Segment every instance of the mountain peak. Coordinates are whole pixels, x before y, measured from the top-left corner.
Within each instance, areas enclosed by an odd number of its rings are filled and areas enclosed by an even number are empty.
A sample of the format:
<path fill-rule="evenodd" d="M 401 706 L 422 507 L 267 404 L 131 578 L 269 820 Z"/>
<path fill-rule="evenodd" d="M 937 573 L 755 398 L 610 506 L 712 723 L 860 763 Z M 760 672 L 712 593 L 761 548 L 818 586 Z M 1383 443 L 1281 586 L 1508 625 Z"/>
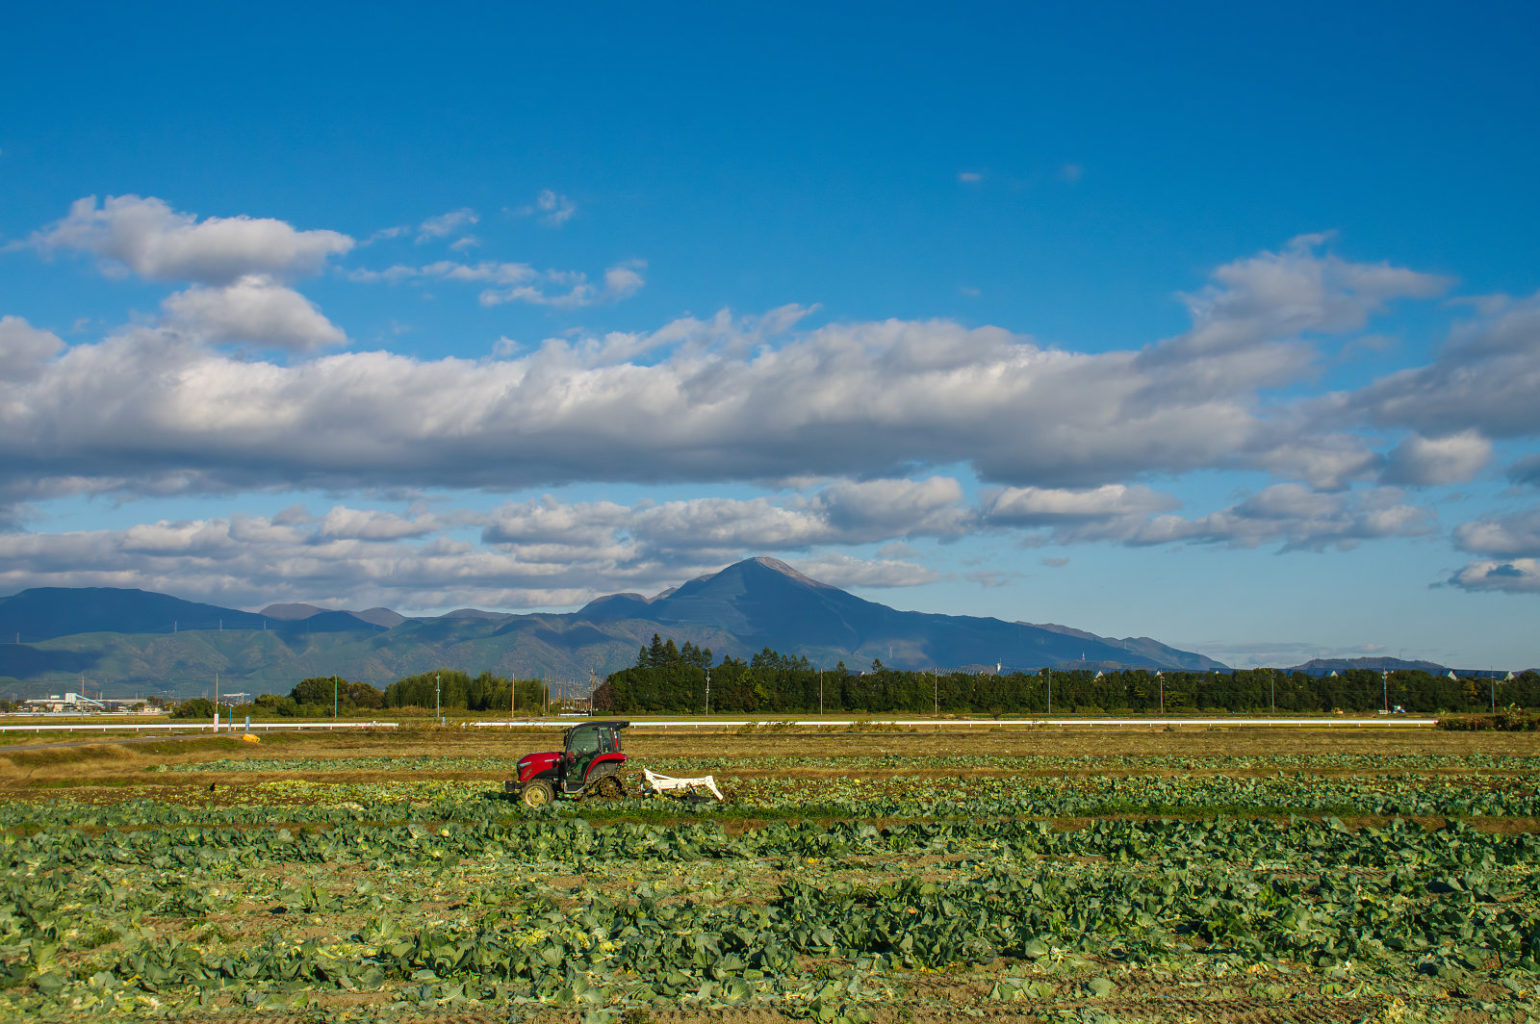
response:
<path fill-rule="evenodd" d="M 800 572 L 789 564 L 776 558 L 765 556 L 757 556 L 738 563 L 727 570 L 754 565 L 762 567 L 801 583 L 811 586 L 828 589 L 829 585 L 813 579 Z"/>

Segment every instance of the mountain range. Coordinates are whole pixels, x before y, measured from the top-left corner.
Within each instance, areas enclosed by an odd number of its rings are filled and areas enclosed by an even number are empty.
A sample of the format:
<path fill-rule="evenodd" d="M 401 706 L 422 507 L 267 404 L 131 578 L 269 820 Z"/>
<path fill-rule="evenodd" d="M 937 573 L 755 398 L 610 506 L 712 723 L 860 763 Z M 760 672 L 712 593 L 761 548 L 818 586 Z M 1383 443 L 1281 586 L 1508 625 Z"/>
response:
<path fill-rule="evenodd" d="M 404 676 L 442 667 L 575 683 L 628 666 L 654 633 L 709 648 L 717 656 L 746 657 L 766 647 L 829 667 L 840 661 L 865 669 L 874 658 L 898 669 L 1034 670 L 1046 666 L 1223 670 L 1219 662 L 1145 638 L 1112 639 L 1069 627 L 895 610 L 814 580 L 773 558 L 752 558 L 651 597 L 627 593 L 600 597 L 574 613 L 516 614 L 464 609 L 433 617 L 408 617 L 380 607 L 357 612 L 290 603 L 250 613 L 138 590 L 102 588 L 36 588 L 0 599 L 0 693 L 30 696 L 88 686 L 92 693 L 188 696 L 211 691 L 217 674 L 223 692 L 286 692 L 303 677 L 333 674 L 382 686 Z"/>

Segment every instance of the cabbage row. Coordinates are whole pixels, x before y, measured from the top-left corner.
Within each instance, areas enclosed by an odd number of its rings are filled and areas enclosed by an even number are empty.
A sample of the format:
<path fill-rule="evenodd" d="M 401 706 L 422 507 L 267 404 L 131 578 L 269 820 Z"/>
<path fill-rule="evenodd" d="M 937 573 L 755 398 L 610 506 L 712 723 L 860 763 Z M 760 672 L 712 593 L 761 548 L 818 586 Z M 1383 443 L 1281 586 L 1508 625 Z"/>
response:
<path fill-rule="evenodd" d="M 1365 777 L 978 777 L 784 782 L 736 780 L 728 807 L 657 800 L 559 804 L 535 814 L 494 796 L 484 783 L 425 780 L 373 783 L 264 782 L 179 803 L 137 794 L 109 802 L 11 801 L 0 807 L 0 1018 L 218 1017 L 301 1007 L 314 1018 L 382 1019 L 432 1006 L 601 1023 L 666 1007 L 764 1007 L 827 1022 L 866 1020 L 874 1007 L 907 1005 L 917 978 L 981 979 L 979 1013 L 1006 999 L 1061 1013 L 1108 1012 L 1151 975 L 1275 1005 L 1279 1017 L 1335 994 L 1357 1007 L 1415 1007 L 1426 1017 L 1532 1012 L 1540 972 L 1540 835 L 1475 827 L 1461 819 L 1534 815 L 1534 790 L 1519 780 L 1485 776 L 1456 782 L 1392 773 Z M 1335 816 L 1344 807 L 1366 817 L 1352 825 Z"/>

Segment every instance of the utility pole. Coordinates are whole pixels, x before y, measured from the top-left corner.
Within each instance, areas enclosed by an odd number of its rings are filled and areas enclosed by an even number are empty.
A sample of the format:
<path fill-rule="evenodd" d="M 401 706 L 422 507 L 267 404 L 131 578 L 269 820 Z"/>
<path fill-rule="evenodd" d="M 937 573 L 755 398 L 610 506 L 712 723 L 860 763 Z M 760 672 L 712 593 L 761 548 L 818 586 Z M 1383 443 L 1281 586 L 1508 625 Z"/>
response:
<path fill-rule="evenodd" d="M 1496 677 L 1494 672 L 1490 679 L 1490 690 L 1491 694 L 1490 699 L 1490 709 L 1492 713 L 1495 713 L 1495 689 Z"/>
<path fill-rule="evenodd" d="M 1275 696 L 1275 691 L 1276 675 L 1275 670 L 1269 668 L 1270 702 L 1270 713 L 1276 715 Z"/>
<path fill-rule="evenodd" d="M 710 712 L 710 668 L 705 669 L 705 715 L 709 716 Z"/>
<path fill-rule="evenodd" d="M 516 714 L 516 692 L 517 680 L 516 675 L 509 680 L 511 685 L 510 700 L 510 722 L 509 727 L 511 732 L 513 726 L 513 720 Z"/>
<path fill-rule="evenodd" d="M 819 669 L 819 715 L 823 715 L 823 671 Z"/>
<path fill-rule="evenodd" d="M 1163 717 L 1164 713 L 1164 681 L 1163 672 L 1157 670 L 1156 674 L 1159 686 L 1159 712 Z"/>
<path fill-rule="evenodd" d="M 939 694 L 938 671 L 933 669 L 933 717 L 939 715 Z"/>
<path fill-rule="evenodd" d="M 334 722 L 337 717 L 338 711 L 338 687 L 339 677 L 334 673 L 333 677 L 334 687 L 334 701 L 333 714 Z"/>
<path fill-rule="evenodd" d="M 219 675 L 217 671 L 215 674 L 214 699 L 214 708 L 213 731 L 217 733 L 219 724 Z"/>
<path fill-rule="evenodd" d="M 435 717 L 441 717 L 440 702 L 440 677 L 436 672 L 435 677 Z"/>
<path fill-rule="evenodd" d="M 1389 711 L 1388 696 L 1388 670 L 1382 671 L 1382 694 L 1384 710 L 1387 714 Z"/>

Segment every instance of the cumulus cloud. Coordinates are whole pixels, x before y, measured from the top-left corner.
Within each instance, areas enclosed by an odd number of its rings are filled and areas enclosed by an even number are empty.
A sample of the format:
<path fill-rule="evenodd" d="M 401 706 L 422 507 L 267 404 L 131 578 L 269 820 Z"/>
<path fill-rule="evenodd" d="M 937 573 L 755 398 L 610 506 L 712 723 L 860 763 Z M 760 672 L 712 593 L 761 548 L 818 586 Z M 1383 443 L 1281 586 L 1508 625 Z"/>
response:
<path fill-rule="evenodd" d="M 1280 252 L 1266 252 L 1221 266 L 1212 273 L 1209 287 L 1184 297 L 1194 321 L 1192 329 L 1151 349 L 1145 357 L 1152 360 L 1253 348 L 1261 343 L 1313 333 L 1339 334 L 1364 328 L 1370 315 L 1383 310 L 1391 301 L 1402 298 L 1429 298 L 1443 294 L 1452 283 L 1446 278 L 1383 264 L 1354 263 L 1320 250 L 1330 237 L 1329 233 L 1297 236 Z"/>
<path fill-rule="evenodd" d="M 1491 461 L 1492 449 L 1491 442 L 1473 431 L 1464 432 L 1440 438 L 1426 438 L 1418 434 L 1412 434 L 1400 443 L 1388 454 L 1383 478 L 1386 483 L 1419 486 L 1440 485 L 1470 481 Z"/>
<path fill-rule="evenodd" d="M 1250 547 L 1279 542 L 1282 550 L 1350 549 L 1362 541 L 1382 538 L 1426 536 L 1435 529 L 1435 517 L 1430 510 L 1403 502 L 1403 493 L 1393 488 L 1376 488 L 1364 492 L 1320 493 L 1295 483 L 1279 483 L 1268 487 L 1229 508 L 1192 521 L 1173 516 L 1157 516 L 1127 539 L 1134 544 L 1157 544 L 1180 540 Z"/>
<path fill-rule="evenodd" d="M 117 530 L 46 534 L 0 534 L 0 592 L 47 585 L 141 587 L 246 607 L 287 600 L 353 608 L 384 605 L 407 611 L 475 605 L 488 608 L 521 609 L 578 605 L 607 592 L 630 591 L 653 593 L 721 567 L 749 552 L 736 552 L 727 559 L 682 552 L 664 556 L 616 532 L 626 519 L 648 511 L 604 504 L 564 506 L 548 498 L 526 507 L 522 525 L 515 527 L 516 513 L 506 509 L 497 518 L 503 529 L 516 533 L 497 545 L 479 546 L 455 540 L 446 531 L 453 520 L 425 514 L 405 515 L 338 505 L 318 517 L 300 505 L 274 515 L 152 522 Z M 892 587 L 913 585 L 939 578 L 933 570 L 894 559 L 867 560 L 827 553 L 798 563 L 810 575 L 838 586 Z"/>
<path fill-rule="evenodd" d="M 24 318 L 7 315 L 0 318 L 0 382 L 12 382 L 23 383 L 35 380 L 41 375 L 46 364 L 65 348 L 65 343 L 54 334 L 31 326 Z"/>
<path fill-rule="evenodd" d="M 316 523 L 315 536 L 316 541 L 354 540 L 373 541 L 390 541 L 427 536 L 436 532 L 441 528 L 439 521 L 430 515 L 409 518 L 377 510 L 355 509 L 340 505 L 332 508 Z"/>
<path fill-rule="evenodd" d="M 1469 591 L 1490 591 L 1527 594 L 1540 593 L 1540 560 L 1533 558 L 1520 558 L 1509 561 L 1483 561 L 1471 563 L 1463 567 L 1448 580 L 1450 584 Z"/>
<path fill-rule="evenodd" d="M 99 206 L 94 195 L 73 202 L 68 215 L 31 236 L 31 243 L 46 254 L 64 250 L 94 254 L 108 274 L 132 274 L 154 281 L 189 281 L 223 286 L 247 275 L 264 275 L 285 280 L 319 272 L 331 256 L 348 252 L 355 244 L 351 237 L 331 230 L 297 230 L 281 220 L 243 216 L 198 218 L 196 214 L 177 212 L 158 197 L 108 196 Z"/>
<path fill-rule="evenodd" d="M 1524 556 L 1540 558 L 1540 508 L 1533 508 L 1513 515 L 1478 520 L 1460 525 L 1454 532 L 1455 543 L 1459 548 L 1470 553 L 1500 557 Z"/>
<path fill-rule="evenodd" d="M 1387 266 L 1348 264 L 1307 241 L 1217 271 L 1187 336 L 1146 349 L 1077 354 L 993 327 L 969 328 L 948 320 L 835 323 L 805 328 L 809 307 L 790 306 L 755 317 L 684 317 L 653 331 L 564 336 L 531 346 L 499 345 L 496 358 L 423 360 L 381 352 L 341 353 L 294 365 L 235 358 L 188 341 L 242 338 L 301 350 L 342 341 L 341 332 L 275 278 L 247 275 L 221 285 L 198 285 L 168 299 L 166 325 L 135 328 L 28 363 L 30 378 L 5 383 L 0 399 L 0 499 L 19 503 L 24 485 L 64 493 L 220 493 L 260 487 L 518 489 L 594 481 L 636 482 L 836 480 L 794 499 L 662 505 L 622 517 L 658 558 L 697 542 L 720 554 L 921 537 L 945 540 L 982 528 L 1024 530 L 1039 538 L 1071 542 L 1268 544 L 1312 548 L 1426 532 L 1432 517 L 1390 488 L 1350 489 L 1388 465 L 1385 479 L 1411 483 L 1462 479 L 1489 458 L 1487 435 L 1473 429 L 1408 437 L 1386 462 L 1345 412 L 1352 400 L 1264 402 L 1263 388 L 1306 365 L 1306 342 L 1264 340 L 1248 348 L 1235 340 L 1277 330 L 1351 330 L 1396 296 L 1434 293 L 1442 282 Z M 611 272 L 602 286 L 521 263 L 446 261 L 367 273 L 379 281 L 450 280 L 505 294 L 531 288 L 545 301 L 627 291 L 640 278 Z M 1135 481 L 1204 469 L 1262 469 L 1287 481 L 1209 516 L 1179 517 L 1173 499 Z M 914 479 L 933 467 L 960 466 L 998 487 L 979 507 L 968 507 L 952 477 Z M 557 514 L 526 510 L 488 527 L 488 543 L 509 543 Z"/>
<path fill-rule="evenodd" d="M 168 325 L 193 337 L 210 342 L 244 342 L 298 351 L 305 351 L 344 344 L 347 339 L 342 330 L 334 325 L 306 297 L 270 278 L 250 274 L 222 287 L 199 286 L 171 295 L 163 303 Z"/>
<path fill-rule="evenodd" d="M 1387 487 L 1363 492 L 1323 493 L 1296 483 L 1280 483 L 1268 487 L 1227 508 L 1194 519 L 1168 512 L 1178 504 L 1172 497 L 1141 486 L 1109 485 L 1091 489 L 1010 488 L 987 499 L 982 512 L 986 525 L 1040 531 L 1038 536 L 1059 544 L 1109 542 L 1135 546 L 1182 543 L 1220 543 L 1244 548 L 1277 543 L 1283 550 L 1351 547 L 1363 540 L 1401 536 L 1420 536 L 1431 532 L 1434 520 L 1431 511 L 1404 503 L 1401 492 Z"/>
<path fill-rule="evenodd" d="M 1249 447 L 1251 464 L 1281 478 L 1302 481 L 1319 490 L 1341 490 L 1357 481 L 1371 478 L 1383 468 L 1384 456 L 1374 450 L 1362 436 L 1341 432 L 1321 432 L 1307 405 L 1304 409 L 1281 410 L 1259 428 Z"/>
<path fill-rule="evenodd" d="M 1179 503 L 1172 497 L 1143 486 L 1108 484 L 1097 488 L 1077 490 L 1034 487 L 1008 488 L 992 496 L 986 504 L 985 514 L 988 521 L 995 524 L 1022 526 L 1043 526 L 1092 520 L 1139 519 L 1177 507 Z"/>
<path fill-rule="evenodd" d="M 149 410 L 197 410 L 216 400 L 232 430 L 214 432 L 196 415 L 198 444 L 184 446 L 175 436 L 191 427 L 162 412 L 142 438 L 147 460 L 158 446 L 207 452 L 207 469 L 218 474 L 226 459 L 249 471 L 248 445 L 285 452 L 274 476 L 326 477 L 348 483 L 514 487 L 590 479 L 750 479 L 804 474 L 893 473 L 917 465 L 973 461 L 986 475 L 1007 479 L 1110 477 L 1157 468 L 1183 469 L 1212 464 L 1233 453 L 1253 426 L 1252 416 L 1238 400 L 1147 407 L 1125 417 L 1118 398 L 1146 386 L 1124 355 L 1086 356 L 1043 350 L 994 329 L 967 330 L 952 323 L 886 323 L 824 328 L 744 360 L 688 341 L 656 364 L 587 362 L 610 342 L 549 341 L 527 356 L 488 364 L 450 359 L 428 362 L 377 352 L 335 356 L 294 367 L 234 361 L 215 353 L 176 348 L 143 331 L 76 348 L 35 384 L 34 400 L 11 421 L 0 448 L 42 436 L 64 420 L 77 424 L 51 455 L 68 463 L 88 462 L 106 435 L 119 447 L 125 424 L 97 422 L 88 404 L 105 384 L 97 369 L 126 362 L 171 371 L 114 376 L 110 406 L 133 419 L 150 417 Z"/>
<path fill-rule="evenodd" d="M 1540 296 L 1540 292 L 1519 301 L 1501 298 L 1480 304 L 1477 317 L 1454 330 L 1432 364 L 1392 374 L 1341 400 L 1346 412 L 1365 415 L 1379 425 L 1411 428 L 1426 436 L 1446 436 L 1471 430 L 1490 438 L 1531 437 L 1540 432 L 1540 403 L 1533 399 L 1540 391 Z"/>
<path fill-rule="evenodd" d="M 922 467 L 968 464 L 984 479 L 1012 486 L 1084 489 L 1148 474 L 1259 464 L 1312 443 L 1308 420 L 1279 429 L 1247 386 L 1195 390 L 1185 385 L 1203 372 L 1206 356 L 1148 361 L 1132 350 L 1089 354 L 1046 348 L 996 327 L 968 328 L 946 320 L 849 323 L 799 330 L 806 308 L 789 307 L 758 318 L 684 318 L 652 332 L 553 339 L 515 357 L 490 362 L 453 359 L 426 361 L 380 352 L 341 354 L 293 366 L 235 360 L 140 328 L 74 348 L 45 367 L 0 414 L 0 475 L 120 476 L 131 465 L 142 481 L 173 477 L 194 486 L 312 483 L 322 486 L 451 486 L 513 489 L 587 480 L 752 480 L 809 476 L 902 477 Z M 439 262 L 408 274 L 488 285 L 501 291 L 537 286 L 538 273 L 523 264 Z M 313 344 L 329 337 L 319 321 L 308 329 L 258 332 Z"/>
<path fill-rule="evenodd" d="M 421 543 L 325 536 L 319 529 L 299 529 L 257 516 L 159 522 L 118 530 L 47 534 L 0 534 L 0 590 L 48 585 L 138 587 L 243 607 L 260 607 L 272 601 L 302 601 L 337 607 L 393 606 L 407 610 L 454 607 L 470 603 L 495 608 L 531 608 L 576 604 L 593 597 L 594 564 L 568 565 L 522 561 L 507 552 L 478 548 L 439 536 Z"/>
<path fill-rule="evenodd" d="M 697 498 L 628 508 L 607 502 L 562 505 L 551 499 L 510 504 L 498 510 L 482 533 L 484 543 L 536 548 L 545 552 L 605 549 L 614 554 L 626 549 L 630 558 L 674 563 L 689 557 L 726 562 L 759 552 L 782 552 L 838 544 L 855 544 L 903 538 L 959 536 L 972 522 L 975 514 L 963 506 L 961 488 L 955 479 L 938 477 L 922 480 L 835 481 L 815 493 L 787 498 Z"/>

